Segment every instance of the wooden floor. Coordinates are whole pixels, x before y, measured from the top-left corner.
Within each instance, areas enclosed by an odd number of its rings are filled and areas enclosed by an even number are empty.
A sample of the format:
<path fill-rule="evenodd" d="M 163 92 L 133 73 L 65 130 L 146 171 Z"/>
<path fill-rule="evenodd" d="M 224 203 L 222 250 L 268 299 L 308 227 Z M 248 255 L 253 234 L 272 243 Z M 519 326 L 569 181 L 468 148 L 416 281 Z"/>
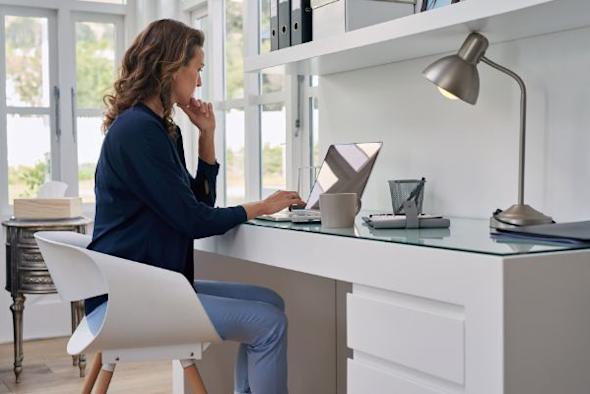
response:
<path fill-rule="evenodd" d="M 77 367 L 72 366 L 72 358 L 66 354 L 66 346 L 67 338 L 58 338 L 54 339 L 31 341 L 25 342 L 24 353 L 23 370 L 20 383 L 16 384 L 13 369 L 13 350 L 12 343 L 0 345 L 0 394 L 11 393 L 44 394 L 59 394 L 80 393 L 82 386 L 83 378 L 79 378 L 79 371 Z M 109 388 L 109 394 L 124 393 L 159 394 L 170 393 L 172 388 L 172 375 L 171 362 L 166 362 L 131 364 L 122 364 L 117 366 Z M 87 370 L 89 367 L 92 354 L 87 359 Z"/>

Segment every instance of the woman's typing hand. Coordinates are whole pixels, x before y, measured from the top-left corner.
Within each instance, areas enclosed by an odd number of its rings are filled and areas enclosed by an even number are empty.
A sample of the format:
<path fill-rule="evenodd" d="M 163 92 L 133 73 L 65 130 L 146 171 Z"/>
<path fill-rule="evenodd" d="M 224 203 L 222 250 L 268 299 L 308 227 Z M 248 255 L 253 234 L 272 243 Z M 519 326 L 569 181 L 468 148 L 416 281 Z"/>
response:
<path fill-rule="evenodd" d="M 262 201 L 244 204 L 243 206 L 246 211 L 249 220 L 261 215 L 273 214 L 282 210 L 294 204 L 306 204 L 300 197 L 297 192 L 289 191 L 277 191 Z"/>

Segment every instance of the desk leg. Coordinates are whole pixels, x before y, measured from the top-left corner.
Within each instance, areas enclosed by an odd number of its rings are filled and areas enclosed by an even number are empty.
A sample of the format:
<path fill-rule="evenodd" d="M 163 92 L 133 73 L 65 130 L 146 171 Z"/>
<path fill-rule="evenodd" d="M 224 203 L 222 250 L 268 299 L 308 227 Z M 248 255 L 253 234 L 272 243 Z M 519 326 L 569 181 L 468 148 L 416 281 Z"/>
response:
<path fill-rule="evenodd" d="M 25 297 L 23 294 L 17 293 L 13 298 L 13 303 L 10 307 L 13 315 L 13 324 L 14 346 L 14 371 L 17 383 L 20 383 L 20 375 L 22 371 L 23 351 L 23 316 Z"/>
<path fill-rule="evenodd" d="M 71 321 L 72 335 L 79 324 L 77 310 L 75 301 L 71 301 Z M 73 366 L 78 366 L 79 364 L 79 356 L 77 355 L 73 355 L 72 358 Z"/>

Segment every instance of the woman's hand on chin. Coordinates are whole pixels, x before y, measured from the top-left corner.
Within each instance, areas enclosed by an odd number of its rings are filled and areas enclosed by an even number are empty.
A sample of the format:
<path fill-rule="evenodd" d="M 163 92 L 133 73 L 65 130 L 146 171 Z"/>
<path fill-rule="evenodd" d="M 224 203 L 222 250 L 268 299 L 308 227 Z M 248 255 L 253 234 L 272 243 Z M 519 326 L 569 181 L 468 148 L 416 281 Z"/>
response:
<path fill-rule="evenodd" d="M 179 105 L 181 109 L 185 112 L 193 124 L 200 130 L 201 136 L 208 136 L 213 137 L 216 125 L 215 116 L 212 104 L 192 97 L 187 105 Z"/>

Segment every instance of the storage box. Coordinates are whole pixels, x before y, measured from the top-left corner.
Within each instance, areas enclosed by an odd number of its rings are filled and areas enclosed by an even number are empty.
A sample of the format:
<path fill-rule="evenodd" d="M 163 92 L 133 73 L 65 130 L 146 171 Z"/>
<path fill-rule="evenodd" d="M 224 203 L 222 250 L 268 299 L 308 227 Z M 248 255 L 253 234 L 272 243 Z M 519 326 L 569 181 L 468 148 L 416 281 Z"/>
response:
<path fill-rule="evenodd" d="M 23 198 L 14 200 L 14 218 L 19 219 L 31 220 L 34 219 L 65 219 L 78 217 L 82 216 L 82 205 L 81 198 L 77 197 L 65 197 L 63 198 Z"/>
<path fill-rule="evenodd" d="M 313 9 L 313 40 L 353 30 L 405 16 L 413 14 L 415 1 L 413 0 L 399 0 L 393 1 L 389 0 L 311 0 L 311 5 Z"/>

